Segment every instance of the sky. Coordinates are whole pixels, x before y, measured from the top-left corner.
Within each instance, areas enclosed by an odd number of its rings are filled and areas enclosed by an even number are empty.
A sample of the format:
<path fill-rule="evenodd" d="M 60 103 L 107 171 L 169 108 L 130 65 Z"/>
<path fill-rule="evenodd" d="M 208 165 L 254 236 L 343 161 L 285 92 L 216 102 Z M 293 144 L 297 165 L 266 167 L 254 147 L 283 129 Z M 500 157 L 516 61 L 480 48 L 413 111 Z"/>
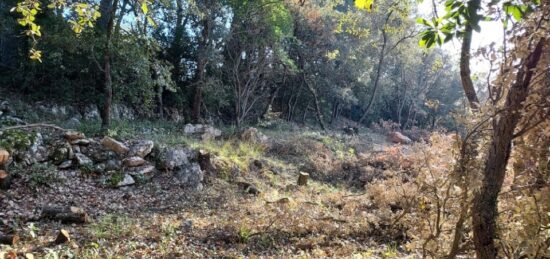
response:
<path fill-rule="evenodd" d="M 494 41 L 497 48 L 501 46 L 504 35 L 503 36 L 502 24 L 499 22 L 490 22 L 484 21 L 480 23 L 481 30 L 479 33 L 475 31 L 472 40 L 472 53 L 475 53 L 479 48 L 490 45 Z M 486 73 L 489 69 L 489 62 L 475 58 L 471 61 L 471 69 L 473 73 Z M 461 41 L 454 39 L 440 47 L 452 54 L 458 59 L 461 47 Z M 432 0 L 424 0 L 419 6 L 419 14 L 425 18 L 432 16 Z M 445 11 L 441 5 L 437 12 L 442 15 Z"/>

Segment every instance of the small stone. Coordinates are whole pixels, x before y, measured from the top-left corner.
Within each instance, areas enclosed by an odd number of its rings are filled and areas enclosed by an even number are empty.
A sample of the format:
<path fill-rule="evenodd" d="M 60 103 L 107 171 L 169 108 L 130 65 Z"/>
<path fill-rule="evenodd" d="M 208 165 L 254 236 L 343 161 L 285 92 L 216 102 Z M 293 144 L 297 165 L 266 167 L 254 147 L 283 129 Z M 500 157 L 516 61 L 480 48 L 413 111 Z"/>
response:
<path fill-rule="evenodd" d="M 65 132 L 64 136 L 67 140 L 72 141 L 80 139 L 84 139 L 85 137 L 84 133 L 75 131 L 69 131 Z"/>
<path fill-rule="evenodd" d="M 132 168 L 133 169 L 126 171 L 131 175 L 135 176 L 138 175 L 143 176 L 148 175 L 154 172 L 155 168 L 154 166 L 150 165 L 143 165 L 143 166 Z"/>
<path fill-rule="evenodd" d="M 132 156 L 134 157 L 129 157 L 124 159 L 122 162 L 126 167 L 135 167 L 143 165 L 146 161 L 142 158 L 138 156 Z"/>
<path fill-rule="evenodd" d="M 68 169 L 73 166 L 73 161 L 71 160 L 67 160 L 63 162 L 58 166 L 58 170 L 59 169 L 63 170 Z"/>
<path fill-rule="evenodd" d="M 127 174 L 126 173 L 123 179 L 123 180 L 118 183 L 117 182 L 117 187 L 127 186 L 135 184 L 135 181 L 131 175 Z"/>
<path fill-rule="evenodd" d="M 122 162 L 120 160 L 112 159 L 105 162 L 105 170 L 108 171 L 116 171 L 122 168 Z"/>
<path fill-rule="evenodd" d="M 71 144 L 74 145 L 89 145 L 91 141 L 89 140 L 91 139 L 87 139 L 83 138 L 84 139 L 78 139 L 71 141 Z"/>
<path fill-rule="evenodd" d="M 94 170 L 95 173 L 99 173 L 100 174 L 105 172 L 106 170 L 106 165 L 104 163 L 100 163 L 100 164 L 95 165 Z"/>
<path fill-rule="evenodd" d="M 101 143 L 104 147 L 113 151 L 118 154 L 124 154 L 128 153 L 129 149 L 127 146 L 120 142 L 114 139 L 107 136 L 105 136 L 101 141 Z"/>
<path fill-rule="evenodd" d="M 388 136 L 389 140 L 395 143 L 405 144 L 409 144 L 412 143 L 412 140 L 406 136 L 399 132 L 395 131 L 393 132 L 391 132 Z"/>
<path fill-rule="evenodd" d="M 93 161 L 88 157 L 83 154 L 79 153 L 75 154 L 75 159 L 77 163 L 78 166 L 82 166 L 91 165 L 93 164 Z"/>

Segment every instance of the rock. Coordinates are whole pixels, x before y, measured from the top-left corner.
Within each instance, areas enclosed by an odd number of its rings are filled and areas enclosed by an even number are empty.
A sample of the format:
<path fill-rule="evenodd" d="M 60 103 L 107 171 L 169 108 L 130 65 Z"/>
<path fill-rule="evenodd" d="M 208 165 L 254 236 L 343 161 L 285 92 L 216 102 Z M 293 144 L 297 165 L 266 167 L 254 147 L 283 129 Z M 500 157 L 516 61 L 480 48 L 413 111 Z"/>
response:
<path fill-rule="evenodd" d="M 99 110 L 98 109 L 97 105 L 89 104 L 91 105 L 86 106 L 83 111 L 82 114 L 82 118 L 85 120 L 99 120 L 100 118 Z"/>
<path fill-rule="evenodd" d="M 94 166 L 94 172 L 100 174 L 104 173 L 105 171 L 106 173 L 106 167 L 105 163 L 101 163 Z"/>
<path fill-rule="evenodd" d="M 209 140 L 214 139 L 221 136 L 221 130 L 215 128 L 211 126 L 200 124 L 186 124 L 184 127 L 184 133 L 191 135 L 200 135 L 203 140 Z"/>
<path fill-rule="evenodd" d="M 135 111 L 127 106 L 122 104 L 114 104 L 112 107 L 111 113 L 111 117 L 112 119 L 121 120 L 121 119 L 128 120 L 133 120 L 136 118 Z"/>
<path fill-rule="evenodd" d="M 160 169 L 167 170 L 173 170 L 181 167 L 185 165 L 189 164 L 189 159 L 191 152 L 189 149 L 180 146 L 180 147 L 165 148 L 160 148 L 158 156 L 157 163 Z"/>
<path fill-rule="evenodd" d="M 108 149 L 99 143 L 95 141 L 91 141 L 89 145 L 87 146 L 80 146 L 81 153 L 85 154 L 86 155 L 96 162 L 103 162 L 117 157 L 116 153 Z"/>
<path fill-rule="evenodd" d="M 133 176 L 143 176 L 150 175 L 155 171 L 155 167 L 152 165 L 145 165 L 137 167 L 136 167 L 125 170 L 127 173 Z"/>
<path fill-rule="evenodd" d="M 84 139 L 85 137 L 84 133 L 75 131 L 67 131 L 64 133 L 64 137 L 69 141 L 72 142 L 76 140 Z"/>
<path fill-rule="evenodd" d="M 1 117 L 0 118 L 0 128 L 3 127 L 13 126 L 20 125 L 25 125 L 26 123 L 26 122 L 19 118 L 12 116 L 3 116 Z"/>
<path fill-rule="evenodd" d="M 267 143 L 268 139 L 267 137 L 256 128 L 252 127 L 250 127 L 241 133 L 240 137 L 242 141 L 244 141 L 256 144 L 263 144 Z"/>
<path fill-rule="evenodd" d="M 190 124 L 186 124 L 184 127 L 184 133 L 188 134 L 192 134 L 201 133 L 203 132 L 203 125 L 201 124 L 194 124 L 196 125 Z"/>
<path fill-rule="evenodd" d="M 215 128 L 210 126 L 208 126 L 204 129 L 204 133 L 201 135 L 201 139 L 204 140 L 211 140 L 220 137 L 222 133 L 221 134 L 221 130 Z"/>
<path fill-rule="evenodd" d="M 76 163 L 78 166 L 82 166 L 93 165 L 93 161 L 90 158 L 83 154 L 79 153 L 78 152 L 75 156 Z"/>
<path fill-rule="evenodd" d="M 188 232 L 192 231 L 193 227 L 193 221 L 189 220 L 185 220 L 181 225 L 180 227 L 182 231 L 187 232 Z"/>
<path fill-rule="evenodd" d="M 106 148 L 111 150 L 120 155 L 125 154 L 129 151 L 129 149 L 126 145 L 107 136 L 106 136 L 101 140 L 101 144 Z"/>
<path fill-rule="evenodd" d="M 125 174 L 123 180 L 118 183 L 117 182 L 117 187 L 120 187 L 127 186 L 135 184 L 135 181 L 131 175 L 127 174 Z"/>
<path fill-rule="evenodd" d="M 120 170 L 122 166 L 122 162 L 119 160 L 113 159 L 111 159 L 106 162 L 105 163 L 105 170 L 108 171 L 115 171 Z"/>
<path fill-rule="evenodd" d="M 150 154 L 154 146 L 154 142 L 149 140 L 144 140 L 142 141 L 137 141 L 130 147 L 129 154 L 131 156 L 137 156 L 143 158 Z"/>
<path fill-rule="evenodd" d="M 68 144 L 64 143 L 62 144 L 58 144 L 55 148 L 50 156 L 50 160 L 54 163 L 52 164 L 58 165 L 64 161 L 68 160 L 66 159 L 71 159 L 69 156 L 69 151 L 71 148 Z"/>
<path fill-rule="evenodd" d="M 69 168 L 73 166 L 73 161 L 71 160 L 67 160 L 63 162 L 58 166 L 58 169 L 63 170 L 69 169 Z"/>
<path fill-rule="evenodd" d="M 14 113 L 11 107 L 9 102 L 7 101 L 1 101 L 0 104 L 0 112 L 2 112 L 1 115 L 6 115 Z"/>
<path fill-rule="evenodd" d="M 406 136 L 399 132 L 395 131 L 393 132 L 391 132 L 388 136 L 389 140 L 394 143 L 407 144 L 413 143 L 412 142 L 412 140 Z"/>
<path fill-rule="evenodd" d="M 81 139 L 72 140 L 70 143 L 73 145 L 81 145 L 85 146 L 90 144 L 92 140 L 83 138 Z"/>
<path fill-rule="evenodd" d="M 143 165 L 146 161 L 142 158 L 138 156 L 132 156 L 134 157 L 129 157 L 124 159 L 122 162 L 124 166 L 129 167 L 135 167 Z"/>
<path fill-rule="evenodd" d="M 69 119 L 63 123 L 69 128 L 76 128 L 80 126 L 81 124 L 80 119 L 77 117 L 73 117 Z"/>
<path fill-rule="evenodd" d="M 196 190 L 202 190 L 203 186 L 202 187 L 202 182 L 204 178 L 204 174 L 200 168 L 200 164 L 194 163 L 189 166 L 183 167 L 176 173 L 176 176 L 181 183 L 185 186 L 190 187 Z"/>
<path fill-rule="evenodd" d="M 72 145 L 74 146 L 71 146 L 73 150 L 74 153 L 82 153 L 81 150 L 80 146 L 76 145 Z"/>

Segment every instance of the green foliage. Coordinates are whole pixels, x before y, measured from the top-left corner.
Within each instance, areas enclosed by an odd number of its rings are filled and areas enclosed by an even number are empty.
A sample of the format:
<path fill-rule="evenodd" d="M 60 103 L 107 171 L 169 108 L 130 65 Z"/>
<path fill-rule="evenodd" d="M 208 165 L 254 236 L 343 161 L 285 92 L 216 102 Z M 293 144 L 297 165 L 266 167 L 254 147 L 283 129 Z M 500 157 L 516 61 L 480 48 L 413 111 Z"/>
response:
<path fill-rule="evenodd" d="M 117 187 L 117 186 L 120 182 L 124 180 L 124 174 L 121 172 L 117 172 L 109 176 L 106 180 L 106 185 L 110 187 Z"/>
<path fill-rule="evenodd" d="M 422 25 L 426 28 L 421 34 L 420 46 L 429 48 L 435 45 L 441 45 L 449 41 L 455 37 L 461 37 L 466 27 L 469 26 L 478 32 L 481 31 L 480 22 L 484 20 L 493 20 L 502 19 L 505 29 L 510 20 L 520 21 L 527 13 L 531 12 L 540 5 L 540 0 L 532 1 L 504 1 L 496 0 L 489 3 L 490 8 L 498 8 L 505 13 L 504 18 L 499 17 L 499 12 L 490 11 L 485 14 L 477 14 L 482 8 L 479 1 L 473 1 L 447 0 L 444 4 L 446 14 L 442 17 L 434 17 L 430 20 L 422 18 L 417 18 L 417 23 Z"/>
<path fill-rule="evenodd" d="M 35 142 L 37 135 L 35 132 L 30 132 L 22 130 L 9 130 L 7 131 L 0 132 L 0 147 L 5 149 L 9 151 L 9 152 L 13 152 L 17 150 L 22 151 L 27 150 Z"/>
<path fill-rule="evenodd" d="M 110 214 L 106 214 L 98 219 L 98 220 L 87 227 L 87 229 L 94 238 L 99 239 L 105 239 L 110 240 L 123 238 L 131 236 L 133 230 L 132 225 L 135 224 L 133 220 L 123 215 Z"/>

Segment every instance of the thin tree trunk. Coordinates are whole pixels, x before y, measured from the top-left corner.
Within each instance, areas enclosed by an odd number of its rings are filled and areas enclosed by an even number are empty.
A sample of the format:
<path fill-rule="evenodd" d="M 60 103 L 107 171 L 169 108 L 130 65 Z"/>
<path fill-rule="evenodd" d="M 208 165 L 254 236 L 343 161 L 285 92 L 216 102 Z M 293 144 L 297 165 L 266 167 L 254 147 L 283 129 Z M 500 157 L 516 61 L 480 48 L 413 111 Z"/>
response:
<path fill-rule="evenodd" d="M 466 25 L 462 43 L 460 59 L 460 75 L 464 91 L 469 103 L 470 107 L 473 109 L 477 109 L 479 106 L 479 101 L 471 78 L 470 63 L 471 54 L 470 52 L 471 44 L 473 33 L 473 28 L 470 24 Z M 474 10 L 476 12 L 480 8 L 480 4 L 481 0 L 473 0 L 468 3 L 470 10 Z"/>
<path fill-rule="evenodd" d="M 325 132 L 327 128 L 325 122 L 324 123 L 322 112 L 317 94 L 315 90 L 307 81 L 305 77 L 304 78 L 304 83 L 306 84 L 307 88 L 310 92 L 314 98 L 314 101 L 317 119 L 321 127 Z"/>
<path fill-rule="evenodd" d="M 380 51 L 377 69 L 373 88 L 373 92 L 365 109 L 362 116 L 360 118 L 358 122 L 362 123 L 368 114 L 369 111 L 375 99 L 378 88 L 381 71 L 383 64 L 385 56 L 385 50 L 387 43 L 387 36 L 384 28 L 383 30 L 382 28 L 382 34 L 383 38 L 382 47 Z M 388 18 L 389 20 L 389 16 L 388 14 Z"/>
<path fill-rule="evenodd" d="M 473 237 L 477 258 L 489 259 L 498 257 L 498 251 L 495 241 L 497 234 L 496 220 L 498 213 L 498 196 L 501 190 L 505 175 L 507 163 L 510 156 L 511 148 L 511 144 L 516 126 L 521 116 L 520 111 L 529 91 L 529 87 L 533 74 L 533 70 L 537 65 L 540 59 L 545 41 L 544 37 L 538 43 L 534 50 L 527 59 L 525 65 L 521 70 L 517 72 L 516 79 L 512 85 L 508 94 L 505 105 L 506 109 L 499 117 L 493 129 L 493 138 L 485 164 L 483 173 L 484 177 L 481 188 L 475 197 L 472 212 L 472 219 L 474 238 Z"/>
<path fill-rule="evenodd" d="M 206 14 L 206 17 L 202 20 L 203 28 L 201 38 L 199 45 L 199 50 L 197 64 L 197 80 L 196 85 L 194 91 L 194 95 L 192 105 L 192 118 L 194 122 L 198 122 L 201 117 L 201 109 L 203 90 L 205 82 L 205 70 L 207 63 L 207 53 L 209 50 L 209 40 L 211 29 L 211 25 L 210 14 Z"/>
<path fill-rule="evenodd" d="M 102 130 L 105 131 L 110 127 L 110 109 L 111 111 L 113 93 L 111 71 L 111 44 L 114 24 L 114 20 L 119 1 L 120 0 L 102 0 L 100 4 L 100 8 L 102 16 L 98 22 L 98 26 L 105 34 L 105 48 L 103 56 L 103 92 L 104 90 L 103 102 L 100 109 L 100 114 L 102 121 Z"/>

